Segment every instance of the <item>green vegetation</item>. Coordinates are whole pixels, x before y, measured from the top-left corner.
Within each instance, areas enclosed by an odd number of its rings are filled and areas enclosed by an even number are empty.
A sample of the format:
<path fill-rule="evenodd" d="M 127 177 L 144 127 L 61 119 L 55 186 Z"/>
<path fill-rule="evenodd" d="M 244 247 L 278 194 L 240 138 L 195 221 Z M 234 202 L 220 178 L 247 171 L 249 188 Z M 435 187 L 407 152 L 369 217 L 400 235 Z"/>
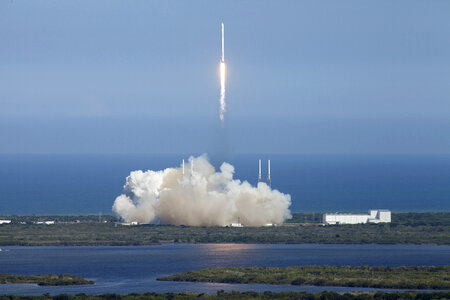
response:
<path fill-rule="evenodd" d="M 160 278 L 157 280 L 172 281 L 238 283 L 279 284 L 329 286 L 364 287 L 377 288 L 408 289 L 450 289 L 450 266 L 409 266 L 395 267 L 373 266 L 375 267 L 363 266 L 354 267 L 346 266 L 323 266 L 314 265 L 310 266 L 293 266 L 285 268 L 267 267 L 239 267 L 211 268 L 177 274 Z"/>
<path fill-rule="evenodd" d="M 182 243 L 289 243 L 293 244 L 308 243 L 363 244 L 371 243 L 386 244 L 429 244 L 450 245 L 450 213 L 398 213 L 392 215 L 393 223 L 326 226 L 311 223 L 307 224 L 289 223 L 283 226 L 269 227 L 248 227 L 238 228 L 153 225 L 125 226 L 109 222 L 105 223 L 96 223 L 92 221 L 76 223 L 57 223 L 53 225 L 19 224 L 6 224 L 0 225 L 0 246 L 13 245 L 29 246 L 48 245 L 148 245 L 177 242 Z M 297 218 L 302 219 L 301 215 Z"/>
<path fill-rule="evenodd" d="M 180 293 L 146 293 L 138 294 L 134 293 L 125 295 L 116 294 L 88 295 L 82 293 L 74 295 L 62 294 L 53 296 L 45 294 L 41 296 L 24 296 L 8 295 L 0 296 L 0 300 L 161 300 L 166 299 L 179 300 L 204 299 L 202 300 L 223 299 L 241 299 L 288 299 L 311 300 L 398 300 L 404 299 L 411 300 L 420 300 L 450 299 L 450 292 L 433 292 L 429 293 L 409 292 L 397 292 L 387 293 L 383 292 L 371 293 L 348 293 L 342 294 L 331 292 L 312 293 L 302 292 L 289 292 L 273 293 L 268 291 L 263 293 L 251 292 L 225 292 L 222 290 L 213 295 L 209 294 L 184 292 Z"/>
<path fill-rule="evenodd" d="M 4 274 L 0 274 L 0 284 L 28 283 L 35 283 L 41 286 L 50 286 L 73 285 L 79 285 L 94 284 L 94 282 L 75 275 L 62 274 L 56 275 L 57 274 L 34 275 L 26 275 Z"/>
<path fill-rule="evenodd" d="M 428 212 L 426 213 L 392 213 L 392 224 L 395 226 L 399 225 L 410 226 L 445 226 L 450 227 L 450 212 Z"/>
<path fill-rule="evenodd" d="M 314 223 L 322 223 L 322 217 L 323 213 L 292 213 L 292 218 L 286 221 L 286 223 L 290 224 L 291 223 L 303 224 Z"/>

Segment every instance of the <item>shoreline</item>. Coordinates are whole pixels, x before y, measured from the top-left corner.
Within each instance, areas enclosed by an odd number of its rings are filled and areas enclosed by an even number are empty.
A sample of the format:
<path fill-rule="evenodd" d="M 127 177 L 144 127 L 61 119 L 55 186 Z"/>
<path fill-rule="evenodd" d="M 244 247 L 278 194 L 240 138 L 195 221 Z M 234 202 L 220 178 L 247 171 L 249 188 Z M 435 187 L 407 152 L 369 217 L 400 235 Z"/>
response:
<path fill-rule="evenodd" d="M 450 287 L 447 277 L 450 272 L 450 266 L 446 265 L 438 266 L 427 265 L 421 266 L 401 266 L 393 267 L 380 265 L 376 266 L 304 265 L 300 266 L 276 267 L 219 267 L 199 269 L 156 278 L 160 281 L 193 282 L 252 284 L 268 284 L 275 285 L 344 287 L 357 288 L 377 288 L 419 290 L 430 290 L 449 291 Z"/>

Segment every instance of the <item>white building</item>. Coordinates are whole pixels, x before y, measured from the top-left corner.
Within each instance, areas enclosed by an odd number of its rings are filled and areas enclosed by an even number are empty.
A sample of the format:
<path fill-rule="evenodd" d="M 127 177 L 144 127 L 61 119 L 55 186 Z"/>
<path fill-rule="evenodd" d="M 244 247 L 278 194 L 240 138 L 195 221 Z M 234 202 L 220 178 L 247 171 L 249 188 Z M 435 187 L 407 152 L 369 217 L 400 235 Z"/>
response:
<path fill-rule="evenodd" d="M 121 225 L 126 226 L 135 226 L 139 225 L 139 223 L 134 221 L 132 222 L 124 222 L 120 223 Z"/>
<path fill-rule="evenodd" d="M 51 225 L 55 224 L 55 221 L 39 221 L 34 224 L 37 224 L 41 225 L 43 224 L 47 225 Z"/>
<path fill-rule="evenodd" d="M 391 212 L 388 210 L 369 210 L 369 214 L 347 214 L 343 213 L 327 214 L 329 213 L 323 215 L 323 224 L 327 225 L 342 224 L 353 224 L 376 223 L 391 223 Z"/>
<path fill-rule="evenodd" d="M 7 224 L 11 223 L 11 220 L 0 220 L 0 224 Z"/>

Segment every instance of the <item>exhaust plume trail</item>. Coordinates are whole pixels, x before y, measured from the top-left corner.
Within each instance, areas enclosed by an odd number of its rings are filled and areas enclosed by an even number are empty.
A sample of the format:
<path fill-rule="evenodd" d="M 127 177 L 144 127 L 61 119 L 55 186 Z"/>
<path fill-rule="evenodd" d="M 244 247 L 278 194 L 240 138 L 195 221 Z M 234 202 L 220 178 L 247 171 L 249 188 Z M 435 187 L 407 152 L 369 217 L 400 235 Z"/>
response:
<path fill-rule="evenodd" d="M 224 115 L 226 111 L 225 91 L 225 62 L 221 62 L 220 65 L 220 82 L 221 86 L 220 93 L 220 118 L 223 123 L 224 120 Z"/>
<path fill-rule="evenodd" d="M 264 182 L 259 182 L 256 187 L 245 181 L 241 181 L 233 178 L 234 167 L 227 163 L 223 163 L 217 172 L 207 159 L 205 155 L 198 157 L 190 157 L 188 165 L 184 172 L 189 172 L 189 176 L 183 176 L 183 163 L 179 167 L 156 171 L 149 170 L 144 172 L 140 170 L 131 172 L 127 178 L 124 187 L 124 193 L 116 198 L 112 210 L 127 222 L 152 223 L 198 226 L 224 226 L 235 222 L 239 218 L 244 226 L 263 226 L 268 223 L 278 224 L 291 217 L 289 209 L 291 202 L 291 196 L 272 189 Z"/>
<path fill-rule="evenodd" d="M 222 48 L 220 64 L 220 75 L 219 73 L 220 81 L 220 87 L 221 85 L 220 92 L 220 119 L 223 123 L 224 121 L 224 115 L 226 111 L 226 103 L 225 88 L 226 68 L 224 58 L 224 25 L 222 22 Z"/>

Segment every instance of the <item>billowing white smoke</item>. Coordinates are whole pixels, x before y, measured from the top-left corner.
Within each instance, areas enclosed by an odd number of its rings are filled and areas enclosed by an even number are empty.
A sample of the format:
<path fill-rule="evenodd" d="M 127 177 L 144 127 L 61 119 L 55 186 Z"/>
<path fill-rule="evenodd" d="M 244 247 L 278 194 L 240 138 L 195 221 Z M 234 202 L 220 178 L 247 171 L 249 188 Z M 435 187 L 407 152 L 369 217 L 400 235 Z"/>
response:
<path fill-rule="evenodd" d="M 226 162 L 222 164 L 218 173 L 204 155 L 196 158 L 191 157 L 184 176 L 181 168 L 169 168 L 159 171 L 134 171 L 127 177 L 124 189 L 124 193 L 116 198 L 112 209 L 127 222 L 152 223 L 199 226 L 223 226 L 237 222 L 239 216 L 242 225 L 251 226 L 260 226 L 270 223 L 280 223 L 291 217 L 289 209 L 291 202 L 290 195 L 284 194 L 272 189 L 264 183 L 260 182 L 257 187 L 252 186 L 246 181 L 242 182 L 233 178 L 234 167 Z"/>

